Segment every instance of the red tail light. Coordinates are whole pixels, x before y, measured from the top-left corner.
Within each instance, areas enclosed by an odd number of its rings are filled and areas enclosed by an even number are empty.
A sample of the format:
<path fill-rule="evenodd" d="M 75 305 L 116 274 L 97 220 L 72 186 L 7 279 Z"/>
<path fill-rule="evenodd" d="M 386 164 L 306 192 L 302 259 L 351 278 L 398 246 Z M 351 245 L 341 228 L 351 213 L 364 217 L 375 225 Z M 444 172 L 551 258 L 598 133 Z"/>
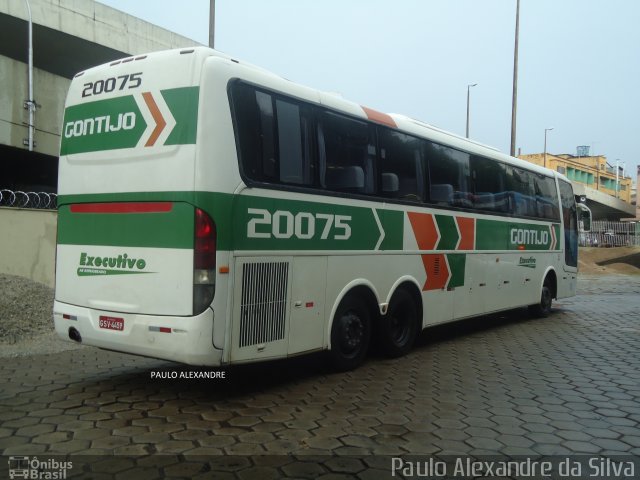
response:
<path fill-rule="evenodd" d="M 200 209 L 196 208 L 195 213 L 195 235 L 194 258 L 194 269 L 215 270 L 216 262 L 216 234 L 215 225 L 213 221 L 205 212 Z"/>
<path fill-rule="evenodd" d="M 193 314 L 198 315 L 211 305 L 215 292 L 216 244 L 216 231 L 215 224 L 209 215 L 199 208 L 195 208 L 194 249 L 194 278 L 193 301 Z"/>

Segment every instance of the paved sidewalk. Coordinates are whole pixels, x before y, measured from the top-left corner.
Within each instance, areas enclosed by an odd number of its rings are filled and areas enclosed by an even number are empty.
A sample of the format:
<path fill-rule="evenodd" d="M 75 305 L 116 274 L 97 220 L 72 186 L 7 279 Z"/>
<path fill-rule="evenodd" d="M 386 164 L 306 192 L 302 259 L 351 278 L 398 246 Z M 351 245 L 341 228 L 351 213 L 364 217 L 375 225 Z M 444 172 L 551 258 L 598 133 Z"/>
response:
<path fill-rule="evenodd" d="M 247 478 L 305 477 L 333 473 L 365 477 L 385 470 L 387 463 L 366 456 L 436 455 L 640 455 L 640 276 L 580 277 L 579 296 L 555 303 L 554 313 L 547 319 L 530 319 L 523 310 L 428 330 L 415 350 L 402 359 L 392 360 L 372 358 L 358 371 L 331 375 L 317 356 L 259 365 L 226 368 L 226 379 L 151 379 L 151 371 L 174 375 L 211 371 L 87 348 L 55 354 L 7 359 L 0 366 L 0 452 L 6 455 L 131 455 L 166 454 L 148 463 L 160 475 L 205 478 L 207 469 L 199 463 L 180 463 L 177 455 L 213 455 L 223 464 L 233 457 L 239 464 L 227 470 L 238 470 Z M 289 455 L 332 455 L 317 463 L 299 462 Z M 132 472 L 131 465 L 121 471 Z"/>

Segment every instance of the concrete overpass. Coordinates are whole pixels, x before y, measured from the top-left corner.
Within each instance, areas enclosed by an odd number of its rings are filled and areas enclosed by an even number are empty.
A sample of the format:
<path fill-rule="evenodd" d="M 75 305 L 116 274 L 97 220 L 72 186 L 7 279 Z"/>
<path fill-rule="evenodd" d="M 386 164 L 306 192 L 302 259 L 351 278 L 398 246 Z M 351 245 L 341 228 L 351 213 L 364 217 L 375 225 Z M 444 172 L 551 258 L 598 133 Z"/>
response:
<path fill-rule="evenodd" d="M 28 14 L 25 0 L 3 0 L 0 4 L 0 80 L 2 84 L 0 91 L 0 188 L 21 189 L 28 185 L 54 189 L 57 181 L 57 162 L 65 96 L 73 75 L 92 66 L 120 58 L 151 51 L 192 46 L 199 43 L 92 0 L 30 0 L 33 23 L 33 98 L 37 105 L 35 116 L 34 151 L 28 152 L 25 141 L 28 137 L 28 111 L 24 105 L 28 97 Z"/>
<path fill-rule="evenodd" d="M 636 212 L 636 206 L 618 199 L 610 195 L 589 187 L 584 184 L 576 182 L 572 182 L 574 192 L 577 197 L 582 197 L 586 199 L 584 203 L 588 206 L 592 213 L 594 220 L 618 220 L 625 218 L 634 217 Z"/>

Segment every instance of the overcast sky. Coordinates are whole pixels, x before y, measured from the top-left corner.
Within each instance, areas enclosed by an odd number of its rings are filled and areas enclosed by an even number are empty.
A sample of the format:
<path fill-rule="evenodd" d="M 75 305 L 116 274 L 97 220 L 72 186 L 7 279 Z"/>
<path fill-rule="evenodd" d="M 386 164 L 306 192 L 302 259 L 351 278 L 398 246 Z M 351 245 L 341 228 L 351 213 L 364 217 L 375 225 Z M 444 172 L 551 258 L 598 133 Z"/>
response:
<path fill-rule="evenodd" d="M 384 112 L 405 114 L 458 134 L 465 134 L 467 84 L 479 84 L 471 89 L 471 137 L 509 154 L 516 0 L 216 0 L 216 49 L 270 70 L 293 81 L 322 90 L 340 93 L 343 97 Z M 604 154 L 613 166 L 618 158 L 634 179 L 640 156 L 640 0 L 521 0 L 517 132 L 517 147 L 524 153 L 543 152 L 545 128 L 555 128 L 548 133 L 548 152 L 575 154 L 577 145 L 591 145 L 591 153 Z M 106 4 L 204 44 L 208 43 L 209 0 L 100 0 Z"/>

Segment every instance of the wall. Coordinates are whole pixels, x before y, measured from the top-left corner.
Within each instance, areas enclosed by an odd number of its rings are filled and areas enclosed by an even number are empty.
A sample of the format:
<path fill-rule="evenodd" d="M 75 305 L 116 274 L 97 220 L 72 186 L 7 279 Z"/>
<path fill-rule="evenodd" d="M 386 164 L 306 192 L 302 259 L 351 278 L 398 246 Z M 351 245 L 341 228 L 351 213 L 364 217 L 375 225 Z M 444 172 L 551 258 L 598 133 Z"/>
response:
<path fill-rule="evenodd" d="M 54 30 L 60 31 L 95 44 L 107 46 L 116 50 L 133 54 L 196 45 L 194 41 L 93 0 L 30 0 L 33 22 Z M 27 16 L 24 0 L 4 0 L 0 10 L 12 16 L 26 20 Z M 184 2 L 185 8 L 188 8 L 188 2 Z"/>
<path fill-rule="evenodd" d="M 0 207 L 0 272 L 29 278 L 52 287 L 54 283 L 55 269 L 55 251 L 57 220 L 57 213 L 53 211 L 34 210 Z"/>
<path fill-rule="evenodd" d="M 25 64 L 4 56 L 0 56 L 0 104 L 0 144 L 24 148 L 23 140 L 28 138 L 28 111 L 22 106 L 28 95 L 27 68 Z M 34 137 L 37 152 L 57 157 L 59 153 L 62 116 L 66 94 L 71 80 L 34 68 L 34 97 L 38 105 L 35 115 L 35 122 L 36 130 Z"/>
<path fill-rule="evenodd" d="M 33 19 L 33 98 L 37 104 L 34 122 L 35 152 L 57 157 L 59 153 L 60 136 L 65 99 L 71 78 L 78 72 L 90 67 L 132 54 L 197 45 L 194 41 L 92 0 L 30 0 Z M 22 149 L 26 148 L 23 142 L 28 136 L 28 111 L 23 107 L 28 95 L 28 68 L 26 63 L 28 47 L 27 10 L 24 0 L 0 0 L 0 111 L 0 144 Z"/>

